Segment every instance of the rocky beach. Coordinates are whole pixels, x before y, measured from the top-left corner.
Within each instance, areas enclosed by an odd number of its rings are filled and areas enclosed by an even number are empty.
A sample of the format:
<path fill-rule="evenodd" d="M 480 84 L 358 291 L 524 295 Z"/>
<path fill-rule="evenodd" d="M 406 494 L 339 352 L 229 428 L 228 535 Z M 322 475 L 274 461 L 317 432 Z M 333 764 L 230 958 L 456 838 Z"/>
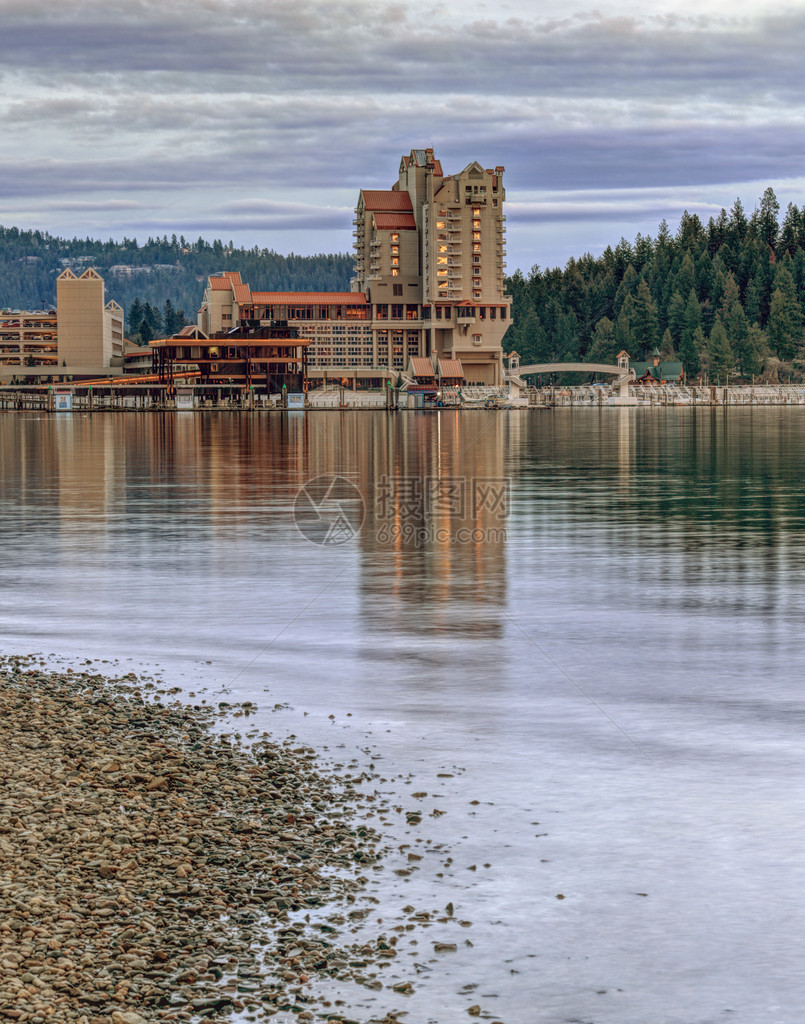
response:
<path fill-rule="evenodd" d="M 346 982 L 404 997 L 413 987 L 405 977 L 387 978 L 383 969 L 393 966 L 399 934 L 426 925 L 436 913 L 408 908 L 391 938 L 379 929 L 352 942 L 347 932 L 370 913 L 366 871 L 377 867 L 385 847 L 358 807 L 382 808 L 382 796 L 361 792 L 371 775 L 321 770 L 311 749 L 261 737 L 247 745 L 214 729 L 222 715 L 248 715 L 251 705 L 189 705 L 132 674 L 113 680 L 92 670 L 58 669 L 34 657 L 0 658 L 0 772 L 3 798 L 0 807 L 0 1020 L 37 1023 L 120 1024 L 228 1018 L 351 1021 L 347 1006 L 328 995 L 329 983 Z M 391 1024 L 397 1015 L 391 1010 L 379 1019 Z"/>

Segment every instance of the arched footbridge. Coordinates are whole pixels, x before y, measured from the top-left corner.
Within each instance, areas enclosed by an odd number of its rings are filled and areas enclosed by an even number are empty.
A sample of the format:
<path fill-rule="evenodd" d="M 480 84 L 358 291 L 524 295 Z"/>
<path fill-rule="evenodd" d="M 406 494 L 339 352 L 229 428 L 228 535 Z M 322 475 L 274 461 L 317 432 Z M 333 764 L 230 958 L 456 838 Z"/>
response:
<path fill-rule="evenodd" d="M 635 372 L 627 366 L 621 365 L 610 365 L 593 363 L 570 362 L 566 363 L 555 363 L 520 365 L 510 370 L 510 374 L 521 376 L 532 374 L 542 374 L 576 372 L 591 374 L 613 375 L 620 379 L 614 383 L 623 384 L 635 379 Z"/>

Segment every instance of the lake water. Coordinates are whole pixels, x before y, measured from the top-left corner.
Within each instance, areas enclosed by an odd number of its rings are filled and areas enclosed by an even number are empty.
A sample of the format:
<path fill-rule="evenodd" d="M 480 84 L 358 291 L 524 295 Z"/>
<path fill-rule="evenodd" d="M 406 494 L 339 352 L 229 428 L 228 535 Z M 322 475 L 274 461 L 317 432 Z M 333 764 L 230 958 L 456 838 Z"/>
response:
<path fill-rule="evenodd" d="M 398 1007 L 409 1024 L 452 1024 L 478 1003 L 485 1019 L 510 1024 L 717 1024 L 800 1024 L 805 1013 L 801 942 L 805 929 L 805 807 L 803 733 L 805 722 L 805 408 L 605 409 L 415 413 L 1 415 L 0 420 L 2 650 L 119 661 L 120 670 L 151 671 L 208 701 L 253 699 L 264 709 L 248 723 L 312 744 L 331 761 L 373 763 L 385 781 L 374 784 L 404 810 L 422 810 L 423 824 L 408 828 L 404 813 L 392 814 L 388 867 L 370 878 L 380 932 L 407 918 L 402 907 L 439 911 L 450 902 L 469 929 L 450 922 L 406 934 L 393 975 L 414 982 L 415 995 L 343 989 L 352 1017 L 364 1021 Z M 457 952 L 433 954 L 433 941 L 457 942 Z"/>

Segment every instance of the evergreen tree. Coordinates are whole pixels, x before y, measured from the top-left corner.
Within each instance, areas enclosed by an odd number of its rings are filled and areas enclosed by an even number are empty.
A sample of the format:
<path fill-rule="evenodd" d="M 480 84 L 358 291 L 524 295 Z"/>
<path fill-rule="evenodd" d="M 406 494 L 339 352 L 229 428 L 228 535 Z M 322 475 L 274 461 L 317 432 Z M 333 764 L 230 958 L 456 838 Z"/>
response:
<path fill-rule="evenodd" d="M 638 347 L 638 352 L 645 358 L 657 345 L 657 317 L 656 308 L 647 284 L 644 280 L 640 280 L 634 302 L 631 332 L 634 342 Z"/>
<path fill-rule="evenodd" d="M 701 360 L 700 353 L 704 350 L 705 340 L 701 326 L 697 326 L 693 332 L 684 331 L 679 354 L 682 362 L 686 380 L 691 381 L 697 377 L 701 369 Z"/>
<path fill-rule="evenodd" d="M 762 196 L 758 213 L 758 224 L 760 236 L 765 245 L 773 250 L 776 246 L 779 229 L 778 218 L 780 207 L 774 191 L 771 187 L 767 187 Z"/>
<path fill-rule="evenodd" d="M 708 347 L 708 355 L 711 374 L 715 374 L 719 383 L 726 383 L 734 365 L 734 356 L 724 327 L 718 315 L 715 321 L 710 337 Z"/>
<path fill-rule="evenodd" d="M 697 329 L 701 327 L 701 309 L 694 289 L 692 288 L 689 294 L 685 310 L 685 319 L 681 337 L 680 350 L 689 352 L 693 337 Z"/>
<path fill-rule="evenodd" d="M 627 295 L 623 303 L 615 324 L 614 335 L 614 342 L 617 352 L 624 350 L 631 355 L 637 351 L 632 333 L 632 325 L 634 313 L 634 302 L 631 295 Z"/>
<path fill-rule="evenodd" d="M 746 334 L 739 342 L 732 345 L 741 376 L 745 379 L 753 378 L 760 373 L 762 365 L 763 355 L 765 348 L 765 336 L 758 325 L 747 326 Z"/>
<path fill-rule="evenodd" d="M 802 339 L 802 325 L 801 310 L 797 299 L 796 288 L 792 277 L 785 265 L 778 265 L 775 277 L 775 288 L 772 298 L 768 326 L 768 335 L 771 348 L 782 361 L 792 360 Z"/>
<path fill-rule="evenodd" d="M 139 329 L 144 315 L 142 306 L 139 297 L 135 297 L 128 311 L 128 321 L 130 334 L 135 334 L 139 333 Z"/>
<path fill-rule="evenodd" d="M 686 314 L 686 302 L 680 292 L 674 292 L 668 305 L 668 314 L 667 312 L 668 325 L 673 343 L 674 348 L 678 350 L 681 344 L 682 334 L 686 322 L 685 318 Z"/>
<path fill-rule="evenodd" d="M 586 362 L 614 365 L 616 361 L 618 350 L 615 335 L 615 326 L 608 317 L 602 317 L 598 322 L 593 332 L 592 342 L 585 356 Z"/>

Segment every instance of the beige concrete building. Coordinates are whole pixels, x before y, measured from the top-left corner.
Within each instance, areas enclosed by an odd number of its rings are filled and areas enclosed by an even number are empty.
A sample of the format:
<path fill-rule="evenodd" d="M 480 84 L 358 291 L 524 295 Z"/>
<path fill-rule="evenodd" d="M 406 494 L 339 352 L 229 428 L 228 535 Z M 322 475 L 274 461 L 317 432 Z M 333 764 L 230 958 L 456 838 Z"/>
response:
<path fill-rule="evenodd" d="M 361 190 L 356 208 L 355 227 L 356 271 L 352 288 L 365 292 L 374 314 L 372 325 L 378 351 L 389 330 L 387 319 L 405 320 L 404 367 L 410 356 L 428 356 L 434 361 L 444 358 L 460 360 L 468 383 L 497 384 L 503 380 L 502 339 L 509 324 L 510 299 L 505 293 L 505 230 L 503 168 L 486 169 L 474 161 L 457 174 L 445 175 L 432 149 L 419 149 L 401 159 L 397 181 L 389 191 Z M 400 354 L 400 332 L 387 342 L 392 359 Z M 406 333 L 416 328 L 420 331 L 418 350 L 413 352 Z"/>
<path fill-rule="evenodd" d="M 412 358 L 429 358 L 435 368 L 441 360 L 460 360 L 467 384 L 499 384 L 503 382 L 502 339 L 509 324 L 510 299 L 505 293 L 503 168 L 485 169 L 474 161 L 456 175 L 445 176 L 432 149 L 414 150 L 400 161 L 398 180 L 389 190 L 361 190 L 355 216 L 355 275 L 350 293 L 257 292 L 241 279 L 240 272 L 226 272 L 208 279 L 197 325 L 208 336 L 285 324 L 312 341 L 308 354 L 310 374 L 337 367 L 384 368 L 404 375 Z"/>
<path fill-rule="evenodd" d="M 124 313 L 122 307 L 114 301 L 105 302 L 104 279 L 90 267 L 79 276 L 69 269 L 64 270 L 57 279 L 58 362 L 60 367 L 70 369 L 77 374 L 86 371 L 96 372 L 113 367 L 122 372 L 124 345 Z"/>

